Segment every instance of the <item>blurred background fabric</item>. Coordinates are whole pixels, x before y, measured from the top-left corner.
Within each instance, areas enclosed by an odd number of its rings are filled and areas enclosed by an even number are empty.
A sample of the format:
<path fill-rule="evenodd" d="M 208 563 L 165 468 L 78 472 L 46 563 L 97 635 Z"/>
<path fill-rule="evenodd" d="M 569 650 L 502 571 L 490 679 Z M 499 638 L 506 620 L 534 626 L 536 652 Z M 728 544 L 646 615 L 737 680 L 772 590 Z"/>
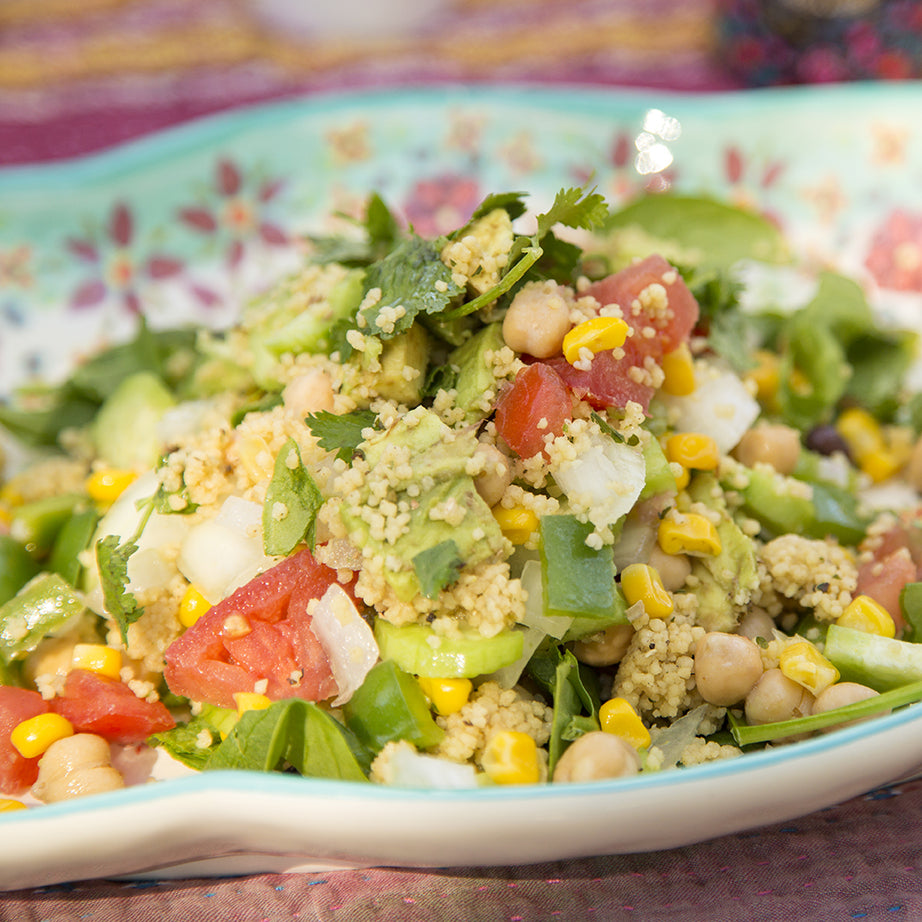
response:
<path fill-rule="evenodd" d="M 403 30 L 360 28 L 361 22 L 289 26 L 278 18 L 287 13 L 305 20 L 317 3 L 266 4 L 260 0 L 0 0 L 0 164 L 36 162 L 90 152 L 191 118 L 240 106 L 312 92 L 452 81 L 499 81 L 609 84 L 699 91 L 732 88 L 740 82 L 727 74 L 715 56 L 714 0 L 444 0 Z M 416 0 L 416 9 L 426 11 L 426 4 Z"/>

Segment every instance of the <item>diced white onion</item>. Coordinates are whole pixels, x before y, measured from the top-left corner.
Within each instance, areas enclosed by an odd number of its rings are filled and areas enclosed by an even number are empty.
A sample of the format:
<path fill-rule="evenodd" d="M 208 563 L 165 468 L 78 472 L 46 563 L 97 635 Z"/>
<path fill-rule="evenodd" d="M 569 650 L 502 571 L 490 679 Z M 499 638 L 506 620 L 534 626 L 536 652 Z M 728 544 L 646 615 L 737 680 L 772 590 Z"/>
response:
<path fill-rule="evenodd" d="M 177 564 L 181 573 L 196 586 L 209 603 L 216 604 L 236 589 L 276 563 L 278 558 L 268 556 L 264 553 L 261 528 L 261 505 L 230 496 L 214 519 L 204 521 L 191 528 L 182 544 Z"/>
<path fill-rule="evenodd" d="M 725 454 L 731 451 L 759 416 L 760 406 L 737 375 L 732 372 L 700 364 L 696 368 L 697 385 L 694 392 L 687 396 L 659 395 L 667 408 L 676 431 L 699 433 L 707 435 L 714 439 L 720 452 Z"/>
<path fill-rule="evenodd" d="M 367 674 L 379 659 L 379 650 L 372 631 L 357 609 L 351 598 L 340 585 L 334 582 L 310 609 L 312 617 L 311 628 L 326 652 L 338 691 L 338 696 L 332 703 L 335 708 L 349 701 L 355 691 L 363 682 Z"/>
<path fill-rule="evenodd" d="M 150 516 L 136 544 L 138 549 L 128 560 L 128 591 L 142 591 L 166 586 L 177 573 L 170 550 L 183 541 L 189 531 L 189 523 L 185 516 L 154 513 Z M 155 472 L 150 471 L 137 479 L 121 494 L 99 522 L 92 543 L 94 550 L 97 542 L 108 536 L 116 536 L 124 543 L 135 534 L 143 513 L 136 503 L 152 496 L 159 486 Z M 87 567 L 85 591 L 88 605 L 96 612 L 104 611 L 103 596 L 94 551 L 91 564 Z"/>
<path fill-rule="evenodd" d="M 544 614 L 543 588 L 540 562 L 536 560 L 530 560 L 524 564 L 520 578 L 523 587 L 527 593 L 523 623 L 557 639 L 561 639 L 570 627 L 573 619 L 565 616 L 548 616 Z"/>
<path fill-rule="evenodd" d="M 463 790 L 478 788 L 477 773 L 473 765 L 466 763 L 458 763 L 417 752 L 410 746 L 401 745 L 396 748 L 389 758 L 387 782 L 389 786 L 439 790 Z"/>
<path fill-rule="evenodd" d="M 634 506 L 645 484 L 646 466 L 641 449 L 602 435 L 592 435 L 589 447 L 572 460 L 562 463 L 553 473 L 554 479 L 567 496 L 572 507 L 585 510 L 590 521 L 597 527 L 612 526 Z"/>

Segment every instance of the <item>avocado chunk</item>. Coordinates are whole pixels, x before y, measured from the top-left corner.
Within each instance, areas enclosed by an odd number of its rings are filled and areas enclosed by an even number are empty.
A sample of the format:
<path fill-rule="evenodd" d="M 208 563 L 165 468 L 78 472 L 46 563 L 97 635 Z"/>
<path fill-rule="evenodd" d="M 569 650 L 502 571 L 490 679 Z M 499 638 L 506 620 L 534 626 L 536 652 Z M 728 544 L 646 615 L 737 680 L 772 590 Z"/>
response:
<path fill-rule="evenodd" d="M 369 467 L 362 484 L 345 499 L 340 508 L 340 516 L 355 544 L 384 562 L 383 575 L 399 598 L 407 602 L 421 592 L 421 582 L 415 568 L 414 559 L 442 544 L 453 542 L 460 567 L 474 565 L 499 557 L 506 543 L 489 507 L 478 494 L 467 468 L 478 443 L 473 432 L 454 432 L 432 412 L 420 406 L 403 417 L 389 429 L 378 433 L 359 446 Z"/>
<path fill-rule="evenodd" d="M 124 379 L 102 405 L 93 424 L 93 435 L 99 456 L 112 466 L 118 468 L 146 468 L 156 463 L 162 447 L 157 425 L 167 411 L 175 405 L 174 397 L 162 380 L 152 372 L 139 372 Z"/>
<path fill-rule="evenodd" d="M 449 355 L 449 365 L 458 368 L 458 377 L 455 385 L 456 393 L 456 406 L 465 411 L 465 419 L 470 422 L 485 417 L 491 408 L 480 406 L 487 391 L 492 391 L 495 387 L 495 378 L 488 358 L 490 354 L 502 348 L 505 344 L 500 323 L 493 323 L 488 325 Z"/>
<path fill-rule="evenodd" d="M 717 555 L 694 558 L 692 562 L 692 573 L 700 582 L 695 594 L 699 597 L 697 621 L 709 631 L 733 631 L 738 623 L 740 613 L 759 584 L 756 556 L 753 542 L 742 531 L 729 515 L 716 478 L 712 474 L 697 473 L 688 488 L 691 500 L 705 504 L 719 512 L 721 517 L 716 527 L 722 548 Z"/>

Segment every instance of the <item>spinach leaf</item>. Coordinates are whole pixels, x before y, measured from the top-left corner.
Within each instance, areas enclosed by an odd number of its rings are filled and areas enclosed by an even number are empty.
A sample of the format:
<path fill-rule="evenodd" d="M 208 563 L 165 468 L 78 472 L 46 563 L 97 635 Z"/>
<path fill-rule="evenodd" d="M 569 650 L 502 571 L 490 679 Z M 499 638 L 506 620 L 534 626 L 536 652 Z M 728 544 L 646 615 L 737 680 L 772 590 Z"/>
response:
<path fill-rule="evenodd" d="M 347 729 L 314 703 L 295 698 L 276 701 L 266 709 L 245 711 L 227 736 L 211 753 L 203 767 L 207 770 L 240 769 L 260 771 L 281 771 L 290 767 L 303 776 L 359 781 L 367 779 L 353 748 L 357 744 L 349 738 Z"/>
<path fill-rule="evenodd" d="M 263 505 L 262 518 L 265 551 L 268 556 L 287 555 L 300 543 L 306 542 L 312 551 L 315 540 L 316 516 L 323 503 L 323 498 L 318 487 L 302 461 L 297 444 L 291 437 L 279 451 Z"/>

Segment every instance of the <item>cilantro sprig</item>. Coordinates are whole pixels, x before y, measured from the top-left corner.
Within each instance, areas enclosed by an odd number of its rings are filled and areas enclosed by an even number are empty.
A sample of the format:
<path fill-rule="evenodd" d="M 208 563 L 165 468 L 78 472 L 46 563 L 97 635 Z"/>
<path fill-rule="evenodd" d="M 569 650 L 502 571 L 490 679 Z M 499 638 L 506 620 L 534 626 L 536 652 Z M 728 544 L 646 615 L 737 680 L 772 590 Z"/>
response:
<path fill-rule="evenodd" d="M 376 414 L 370 410 L 355 410 L 348 413 L 338 415 L 328 411 L 321 411 L 308 415 L 305 421 L 312 434 L 318 441 L 319 446 L 327 451 L 337 451 L 337 457 L 347 463 L 351 462 L 359 446 L 364 439 L 363 432 L 366 428 L 379 428 Z"/>
<path fill-rule="evenodd" d="M 479 296 L 457 307 L 446 310 L 442 315 L 446 320 L 468 315 L 494 302 L 513 288 L 539 261 L 545 253 L 545 248 L 559 242 L 552 233 L 552 228 L 558 224 L 574 228 L 591 229 L 602 224 L 609 214 L 604 197 L 595 191 L 586 192 L 578 187 L 559 190 L 550 209 L 537 217 L 535 234 L 529 236 L 523 235 L 515 237 L 509 256 L 509 268 L 497 284 Z M 499 202 L 510 211 L 510 216 L 517 216 L 516 203 L 521 204 L 517 195 L 488 199 L 474 214 L 483 214 L 488 204 L 496 208 Z"/>

